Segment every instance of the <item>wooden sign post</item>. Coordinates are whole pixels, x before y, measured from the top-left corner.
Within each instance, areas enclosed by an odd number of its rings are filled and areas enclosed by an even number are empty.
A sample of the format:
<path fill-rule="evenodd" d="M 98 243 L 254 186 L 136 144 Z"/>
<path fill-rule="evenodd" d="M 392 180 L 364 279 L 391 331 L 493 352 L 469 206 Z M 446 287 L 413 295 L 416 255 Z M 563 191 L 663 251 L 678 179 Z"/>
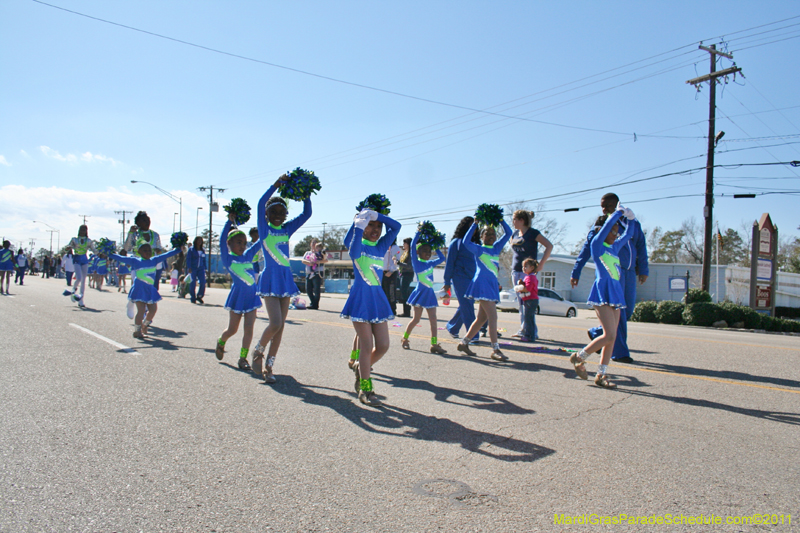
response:
<path fill-rule="evenodd" d="M 775 299 L 778 246 L 778 229 L 772 222 L 768 213 L 764 213 L 759 221 L 754 222 L 753 226 L 751 256 L 750 291 L 750 307 L 762 313 L 767 313 L 771 316 L 775 315 Z"/>

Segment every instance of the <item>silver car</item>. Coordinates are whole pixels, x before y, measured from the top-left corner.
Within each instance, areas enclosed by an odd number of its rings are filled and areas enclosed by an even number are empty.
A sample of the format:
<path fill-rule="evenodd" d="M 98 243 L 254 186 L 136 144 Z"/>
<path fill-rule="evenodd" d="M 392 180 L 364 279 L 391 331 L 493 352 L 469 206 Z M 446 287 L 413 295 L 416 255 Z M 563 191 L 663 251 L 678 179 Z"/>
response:
<path fill-rule="evenodd" d="M 553 290 L 540 288 L 538 291 L 539 299 L 539 306 L 536 314 L 560 316 L 565 316 L 571 318 L 577 316 L 577 308 L 573 302 L 566 300 Z M 519 303 L 516 291 L 500 291 L 500 301 L 497 305 L 498 309 L 505 310 L 519 310 Z"/>

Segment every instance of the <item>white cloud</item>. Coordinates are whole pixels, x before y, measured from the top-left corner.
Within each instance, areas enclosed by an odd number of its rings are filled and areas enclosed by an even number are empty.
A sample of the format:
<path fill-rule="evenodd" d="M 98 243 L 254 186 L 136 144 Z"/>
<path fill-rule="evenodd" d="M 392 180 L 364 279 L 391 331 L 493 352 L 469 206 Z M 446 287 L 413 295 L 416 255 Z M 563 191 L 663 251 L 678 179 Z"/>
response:
<path fill-rule="evenodd" d="M 20 152 L 20 153 L 23 157 L 30 158 L 30 156 L 26 151 L 21 149 Z"/>
<path fill-rule="evenodd" d="M 89 163 L 98 162 L 105 163 L 109 163 L 113 166 L 116 166 L 122 163 L 110 157 L 99 154 L 94 154 L 88 151 L 78 156 L 71 154 L 63 155 L 59 152 L 47 146 L 40 146 L 39 148 L 45 157 L 59 161 L 70 163 L 77 163 L 81 161 Z"/>
<path fill-rule="evenodd" d="M 3 155 L 0 155 L 0 164 L 8 167 L 12 166 L 11 163 L 8 162 Z"/>
<path fill-rule="evenodd" d="M 21 185 L 0 186 L 0 195 L 3 199 L 4 207 L 0 212 L 0 223 L 4 236 L 16 245 L 21 242 L 28 248 L 27 242 L 32 236 L 36 241 L 35 248 L 49 247 L 50 237 L 45 223 L 61 231 L 53 236 L 53 247 L 62 246 L 77 233 L 78 226 L 82 223 L 82 215 L 86 215 L 90 238 L 97 239 L 104 237 L 119 241 L 121 237 L 122 226 L 118 221 L 123 217 L 114 211 L 126 211 L 125 219 L 132 221 L 137 211 L 144 210 L 150 215 L 154 231 L 158 232 L 168 241 L 173 228 L 173 220 L 178 224 L 179 203 L 146 185 L 133 189 L 127 187 L 106 189 L 101 191 L 81 191 L 57 187 L 28 187 Z M 193 236 L 198 206 L 203 208 L 199 217 L 202 232 L 208 225 L 207 198 L 192 191 L 169 190 L 183 200 L 183 230 Z M 221 213 L 214 213 L 215 231 L 219 231 L 225 220 Z M 43 223 L 34 225 L 33 219 Z"/>

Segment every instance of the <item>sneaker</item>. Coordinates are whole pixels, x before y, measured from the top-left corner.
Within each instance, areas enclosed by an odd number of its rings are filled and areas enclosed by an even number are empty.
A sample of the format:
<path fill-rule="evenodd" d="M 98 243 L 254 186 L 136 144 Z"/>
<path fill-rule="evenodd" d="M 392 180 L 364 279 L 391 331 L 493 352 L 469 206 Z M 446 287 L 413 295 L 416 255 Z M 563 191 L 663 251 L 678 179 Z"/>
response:
<path fill-rule="evenodd" d="M 491 355 L 492 360 L 503 361 L 507 361 L 509 360 L 508 356 L 504 355 L 499 349 L 495 349 Z"/>
<path fill-rule="evenodd" d="M 580 379 L 587 380 L 588 378 L 588 373 L 585 367 L 585 362 L 579 356 L 577 352 L 573 352 L 570 356 L 569 362 L 573 364 L 576 373 Z"/>
<path fill-rule="evenodd" d="M 217 359 L 221 361 L 223 359 L 225 351 L 224 350 L 223 346 L 221 346 L 218 342 L 216 343 L 215 354 Z"/>
<path fill-rule="evenodd" d="M 594 384 L 599 387 L 612 390 L 617 388 L 616 384 L 609 382 L 606 375 L 598 373 L 594 380 Z"/>
<path fill-rule="evenodd" d="M 62 296 L 70 296 L 74 293 L 68 289 L 65 289 L 62 294 L 64 295 Z"/>
<path fill-rule="evenodd" d="M 246 358 L 239 358 L 238 364 L 238 368 L 241 370 L 245 371 L 249 371 L 252 369 L 251 368 Z"/>
<path fill-rule="evenodd" d="M 204 304 L 204 302 L 202 298 L 200 297 L 197 298 L 197 303 L 202 304 Z"/>
<path fill-rule="evenodd" d="M 438 343 L 434 345 L 431 345 L 430 350 L 431 353 L 436 354 L 441 354 L 439 355 L 447 354 L 446 350 L 444 350 Z"/>
<path fill-rule="evenodd" d="M 476 356 L 477 354 L 473 351 L 470 349 L 468 344 L 460 343 L 459 343 L 457 347 L 457 350 L 464 353 L 469 356 Z"/>
<path fill-rule="evenodd" d="M 521 338 L 525 336 L 521 333 L 521 332 L 517 332 L 510 337 L 515 338 Z"/>
<path fill-rule="evenodd" d="M 364 392 L 366 391 L 360 391 L 358 396 L 361 403 L 370 406 L 377 407 L 382 405 L 380 401 L 374 391 Z"/>
<path fill-rule="evenodd" d="M 625 356 L 625 357 L 616 358 L 616 359 L 612 358 L 612 361 L 620 363 L 630 364 L 634 363 L 634 360 L 629 356 Z"/>

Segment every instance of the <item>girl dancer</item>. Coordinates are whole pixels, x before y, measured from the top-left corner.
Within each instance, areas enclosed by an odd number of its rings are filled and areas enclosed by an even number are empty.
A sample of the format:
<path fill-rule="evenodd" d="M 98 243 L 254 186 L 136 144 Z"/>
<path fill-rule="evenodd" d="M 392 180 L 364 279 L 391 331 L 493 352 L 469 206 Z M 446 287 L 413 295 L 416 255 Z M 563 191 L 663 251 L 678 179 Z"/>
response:
<path fill-rule="evenodd" d="M 623 289 L 620 280 L 620 265 L 618 253 L 634 233 L 626 229 L 617 239 L 619 227 L 618 222 L 623 215 L 631 221 L 635 218 L 633 211 L 618 204 L 617 210 L 611 215 L 604 215 L 597 219 L 595 226 L 602 226 L 593 239 L 590 246 L 592 257 L 596 265 L 596 277 L 587 302 L 593 306 L 603 327 L 603 334 L 597 337 L 578 352 L 571 355 L 570 360 L 580 378 L 585 380 L 589 378 L 584 363 L 590 354 L 602 348 L 601 361 L 594 382 L 599 387 L 613 389 L 617 386 L 608 381 L 606 374 L 616 338 L 616 334 L 621 310 L 626 307 Z"/>
<path fill-rule="evenodd" d="M 206 255 L 203 249 L 204 242 L 202 237 L 196 237 L 193 242 L 186 255 L 187 271 L 191 276 L 191 280 L 189 288 L 191 303 L 197 303 L 204 304 L 203 298 L 205 294 L 206 278 Z"/>
<path fill-rule="evenodd" d="M 463 238 L 462 245 L 472 252 L 477 259 L 476 263 L 477 269 L 475 276 L 465 291 L 466 297 L 478 301 L 479 309 L 477 316 L 458 346 L 457 350 L 471 356 L 477 355 L 469 347 L 470 342 L 478 332 L 482 324 L 488 320 L 488 328 L 493 350 L 490 358 L 500 361 L 505 361 L 509 359 L 500 351 L 497 334 L 497 317 L 496 304 L 499 300 L 499 283 L 497 277 L 500 253 L 512 234 L 511 229 L 502 216 L 502 209 L 494 205 L 482 204 L 476 213 L 475 219 L 484 223 L 480 233 L 483 245 L 479 246 L 471 242 L 472 236 L 478 227 L 477 223 L 473 223 Z M 497 221 L 503 226 L 504 236 L 498 241 L 495 228 Z"/>
<path fill-rule="evenodd" d="M 96 279 L 95 288 L 98 290 L 102 290 L 104 280 L 108 273 L 108 263 L 107 256 L 101 253 L 98 256 L 96 263 Z"/>
<path fill-rule="evenodd" d="M 421 224 L 411 244 L 410 251 L 412 265 L 417 276 L 418 284 L 408 299 L 408 305 L 412 306 L 414 311 L 413 317 L 407 326 L 403 336 L 402 345 L 403 349 L 410 349 L 409 336 L 422 317 L 423 309 L 427 310 L 431 331 L 431 341 L 430 352 L 436 354 L 444 354 L 448 353 L 438 344 L 436 309 L 438 305 L 438 301 L 432 287 L 433 279 L 433 269 L 446 260 L 439 246 L 444 245 L 444 235 L 438 233 L 430 222 L 426 222 Z M 439 259 L 431 261 L 432 250 L 434 246 Z M 426 242 L 419 242 L 424 238 Z M 439 239 L 434 244 L 434 239 Z"/>
<path fill-rule="evenodd" d="M 293 279 L 289 259 L 289 238 L 311 217 L 312 209 L 310 198 L 305 198 L 303 212 L 291 221 L 284 223 L 288 213 L 286 201 L 280 197 L 271 195 L 283 184 L 291 184 L 292 178 L 285 173 L 267 190 L 258 202 L 257 211 L 259 237 L 263 243 L 265 267 L 259 278 L 257 294 L 263 298 L 270 322 L 253 351 L 252 369 L 254 373 L 263 375 L 265 382 L 276 383 L 273 370 L 282 336 L 291 298 L 300 293 Z M 269 343 L 269 348 L 264 366 L 264 352 Z"/>
<path fill-rule="evenodd" d="M 352 321 L 358 341 L 357 361 L 352 365 L 355 375 L 355 388 L 361 403 L 372 406 L 380 406 L 381 402 L 375 394 L 371 377 L 371 368 L 388 350 L 390 344 L 387 321 L 394 318 L 390 304 L 382 288 L 383 260 L 386 253 L 401 227 L 400 223 L 388 217 L 390 201 L 381 195 L 372 195 L 357 206 L 358 212 L 344 242 L 349 248 L 354 267 L 355 279 L 347 300 L 341 313 L 341 317 Z M 387 227 L 386 234 L 381 238 L 384 223 Z"/>
<path fill-rule="evenodd" d="M 94 242 L 88 238 L 88 227 L 82 224 L 79 228 L 78 236 L 72 238 L 69 244 L 73 251 L 73 263 L 75 271 L 75 282 L 72 291 L 66 290 L 64 292 L 65 297 L 71 295 L 72 300 L 78 303 L 81 308 L 85 307 L 84 298 L 86 279 L 88 275 L 89 261 L 86 254 L 90 249 L 94 254 L 98 254 L 95 248 Z M 77 290 L 80 285 L 80 291 Z"/>
<path fill-rule="evenodd" d="M 232 279 L 232 286 L 224 308 L 229 311 L 229 325 L 217 341 L 215 352 L 218 360 L 223 360 L 225 342 L 237 332 L 242 318 L 244 315 L 244 329 L 238 364 L 238 368 L 242 370 L 252 370 L 247 360 L 249 348 L 253 335 L 254 324 L 261 301 L 256 293 L 257 285 L 253 259 L 260 250 L 260 242 L 252 243 L 248 248 L 246 235 L 237 228 L 231 231 L 232 224 L 235 220 L 235 213 L 229 213 L 229 219 L 224 226 L 220 240 L 221 259 L 225 267 L 230 271 Z"/>
<path fill-rule="evenodd" d="M 154 284 L 158 264 L 168 258 L 177 254 L 181 250 L 177 248 L 160 255 L 152 257 L 152 246 L 148 243 L 143 243 L 136 251 L 140 257 L 134 257 L 112 254 L 112 258 L 120 263 L 130 266 L 134 277 L 132 288 L 128 296 L 129 300 L 136 304 L 136 314 L 134 320 L 135 327 L 133 337 L 141 339 L 147 334 L 147 330 L 157 312 L 157 302 L 162 299 Z M 147 320 L 143 319 L 147 313 Z"/>
<path fill-rule="evenodd" d="M 122 263 L 117 262 L 117 272 L 119 280 L 118 292 L 127 293 L 126 286 L 126 280 L 129 273 L 130 275 L 130 268 L 126 265 Z M 119 251 L 119 255 L 123 256 L 127 256 L 127 252 L 124 248 Z"/>
<path fill-rule="evenodd" d="M 3 281 L 5 278 L 5 294 L 9 295 L 9 288 L 11 276 L 11 273 L 14 269 L 14 257 L 13 253 L 10 249 L 10 241 L 6 240 L 3 242 L 3 246 L 0 250 L 0 294 L 3 294 Z"/>
<path fill-rule="evenodd" d="M 475 319 L 474 300 L 466 298 L 466 290 L 476 273 L 476 263 L 475 256 L 463 244 L 464 237 L 474 221 L 473 217 L 467 216 L 460 221 L 453 235 L 452 240 L 449 245 L 444 275 L 444 291 L 450 290 L 452 284 L 458 303 L 458 309 L 454 315 L 445 327 L 453 338 L 459 339 L 459 332 L 463 324 L 466 331 Z M 480 245 L 479 233 L 474 233 L 471 242 Z"/>

